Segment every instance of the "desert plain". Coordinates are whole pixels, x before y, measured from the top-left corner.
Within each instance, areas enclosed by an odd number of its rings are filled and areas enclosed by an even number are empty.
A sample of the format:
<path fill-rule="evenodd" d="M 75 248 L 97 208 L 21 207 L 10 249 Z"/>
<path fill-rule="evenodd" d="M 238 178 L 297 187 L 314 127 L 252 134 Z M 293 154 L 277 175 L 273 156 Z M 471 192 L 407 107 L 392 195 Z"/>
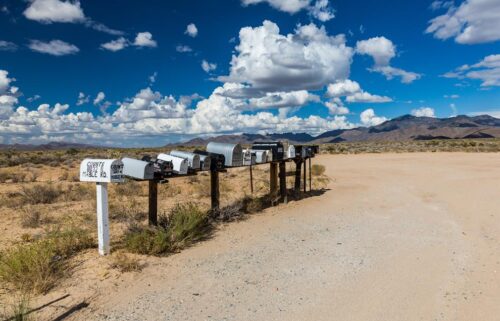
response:
<path fill-rule="evenodd" d="M 325 166 L 321 185 L 315 185 L 315 190 L 303 198 L 263 210 L 236 221 L 219 224 L 209 238 L 168 256 L 161 257 L 134 255 L 141 266 L 140 270 L 122 273 L 112 268 L 111 257 L 99 257 L 95 248 L 85 250 L 72 259 L 72 272 L 47 292 L 32 299 L 29 308 L 43 307 L 35 313 L 43 320 L 345 320 L 498 320 L 500 311 L 500 153 L 423 152 L 343 155 L 319 155 L 313 162 Z M 19 231 L 18 210 L 2 206 L 2 248 L 11 247 L 26 230 Z M 92 202 L 90 197 L 86 203 L 55 203 L 70 209 L 73 216 L 92 211 Z M 175 195 L 186 200 L 204 200 L 206 196 L 196 187 L 185 196 L 179 190 Z M 241 187 L 225 187 L 226 195 L 248 192 L 247 181 L 241 180 Z M 9 287 L 5 287 L 1 298 L 9 298 Z M 264 190 L 266 173 L 263 169 L 260 177 Z M 186 181 L 185 187 L 197 183 Z M 37 234 L 36 228 L 27 232 Z M 116 226 L 124 223 L 111 221 Z"/>

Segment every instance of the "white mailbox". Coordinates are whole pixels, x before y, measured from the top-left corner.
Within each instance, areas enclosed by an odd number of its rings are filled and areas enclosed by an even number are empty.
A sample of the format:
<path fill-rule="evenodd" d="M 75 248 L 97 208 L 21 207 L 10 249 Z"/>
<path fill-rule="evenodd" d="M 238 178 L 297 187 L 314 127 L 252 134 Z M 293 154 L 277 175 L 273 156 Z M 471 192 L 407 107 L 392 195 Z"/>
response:
<path fill-rule="evenodd" d="M 123 174 L 130 177 L 141 180 L 150 180 L 154 179 L 154 175 L 155 171 L 154 164 L 144 161 L 131 158 L 124 157 L 122 160 L 124 166 L 123 169 Z"/>
<path fill-rule="evenodd" d="M 80 181 L 87 182 L 115 183 L 124 181 L 123 174 L 123 164 L 120 160 L 114 159 L 85 159 L 81 162 L 80 169 Z"/>
<path fill-rule="evenodd" d="M 287 157 L 291 159 L 295 158 L 296 156 L 295 148 L 294 145 L 289 145 L 288 148 L 287 153 Z"/>
<path fill-rule="evenodd" d="M 100 255 L 106 255 L 110 253 L 109 225 L 108 206 L 108 192 L 107 187 L 108 183 L 124 182 L 123 171 L 123 161 L 115 159 L 85 159 L 81 162 L 80 169 L 80 181 L 87 182 L 96 182 L 96 205 L 98 236 L 98 250 Z"/>
<path fill-rule="evenodd" d="M 172 150 L 170 153 L 170 155 L 178 157 L 187 159 L 188 161 L 188 166 L 193 169 L 198 170 L 200 170 L 200 155 L 193 153 L 184 151 Z"/>
<path fill-rule="evenodd" d="M 157 155 L 157 159 L 161 159 L 160 160 L 172 162 L 173 166 L 173 169 L 174 173 L 183 175 L 187 174 L 188 170 L 188 160 L 184 158 L 178 157 L 172 155 L 161 153 Z"/>
<path fill-rule="evenodd" d="M 268 158 L 268 151 L 264 150 L 251 150 L 252 153 L 255 154 L 256 158 L 256 163 L 260 164 L 262 163 L 266 163 Z"/>
<path fill-rule="evenodd" d="M 256 154 L 251 152 L 253 151 L 246 149 L 242 152 L 243 164 L 245 166 L 255 165 L 256 163 Z"/>

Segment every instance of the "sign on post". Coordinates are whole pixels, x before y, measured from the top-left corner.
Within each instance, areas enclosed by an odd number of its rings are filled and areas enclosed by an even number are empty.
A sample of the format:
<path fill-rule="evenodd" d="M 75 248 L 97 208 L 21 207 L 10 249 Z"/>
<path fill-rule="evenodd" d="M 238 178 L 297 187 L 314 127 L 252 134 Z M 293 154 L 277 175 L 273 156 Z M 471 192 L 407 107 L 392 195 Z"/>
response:
<path fill-rule="evenodd" d="M 107 183 L 116 183 L 124 181 L 123 174 L 123 164 L 120 160 L 112 159 L 85 159 L 81 162 L 80 169 L 80 181 L 85 182 L 96 182 L 96 188 L 97 206 L 96 210 L 97 214 L 98 236 L 98 247 L 100 255 L 106 255 L 110 253 L 109 230 L 108 199 Z"/>

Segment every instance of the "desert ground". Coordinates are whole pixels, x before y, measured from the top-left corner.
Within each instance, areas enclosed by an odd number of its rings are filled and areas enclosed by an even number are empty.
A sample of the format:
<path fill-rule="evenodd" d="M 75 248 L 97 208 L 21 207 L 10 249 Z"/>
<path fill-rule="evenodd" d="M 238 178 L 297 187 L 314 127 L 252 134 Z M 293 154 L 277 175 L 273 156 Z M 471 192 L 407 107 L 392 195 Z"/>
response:
<path fill-rule="evenodd" d="M 47 293 L 31 302 L 31 308 L 44 307 L 37 312 L 41 319 L 94 320 L 472 320 L 497 320 L 500 313 L 500 239 L 500 153 L 437 153 L 397 153 L 344 155 L 319 155 L 313 162 L 324 165 L 329 182 L 315 187 L 316 191 L 299 200 L 266 209 L 237 221 L 219 224 L 210 237 L 172 255 L 161 257 L 137 255 L 142 270 L 122 273 L 110 267 L 110 257 L 98 257 L 94 247 L 76 256 L 72 273 Z M 74 216 L 92 210 L 93 204 L 83 205 L 77 202 L 72 207 Z M 5 248 L 24 232 L 2 234 L 2 244 Z M 226 194 L 233 196 L 248 188 L 245 180 L 240 188 L 226 187 Z M 5 225 L 4 231 L 19 225 L 15 219 Z M 191 197 L 200 188 L 188 189 Z M 204 195 L 194 197 L 203 201 Z M 197 183 L 186 181 L 186 186 Z M 175 194 L 180 198 L 184 191 Z"/>

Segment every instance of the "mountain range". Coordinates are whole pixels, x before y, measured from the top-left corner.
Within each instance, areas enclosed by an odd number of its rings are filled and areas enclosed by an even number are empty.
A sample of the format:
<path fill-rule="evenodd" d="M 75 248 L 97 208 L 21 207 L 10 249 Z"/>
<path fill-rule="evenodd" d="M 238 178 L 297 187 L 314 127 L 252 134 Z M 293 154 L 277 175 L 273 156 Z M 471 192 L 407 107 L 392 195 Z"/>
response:
<path fill-rule="evenodd" d="M 249 144 L 256 141 L 288 139 L 291 143 L 310 143 L 314 144 L 348 142 L 371 141 L 398 141 L 444 139 L 500 138 L 500 120 L 489 115 L 471 116 L 460 115 L 455 117 L 446 118 L 418 117 L 410 115 L 405 115 L 387 121 L 379 125 L 368 127 L 361 127 L 350 129 L 343 129 L 328 131 L 317 136 L 313 136 L 306 133 L 293 133 L 271 134 L 262 135 L 258 134 L 224 135 L 206 138 L 196 138 L 177 145 L 192 146 L 206 145 L 210 141 L 229 143 L 236 143 Z"/>

